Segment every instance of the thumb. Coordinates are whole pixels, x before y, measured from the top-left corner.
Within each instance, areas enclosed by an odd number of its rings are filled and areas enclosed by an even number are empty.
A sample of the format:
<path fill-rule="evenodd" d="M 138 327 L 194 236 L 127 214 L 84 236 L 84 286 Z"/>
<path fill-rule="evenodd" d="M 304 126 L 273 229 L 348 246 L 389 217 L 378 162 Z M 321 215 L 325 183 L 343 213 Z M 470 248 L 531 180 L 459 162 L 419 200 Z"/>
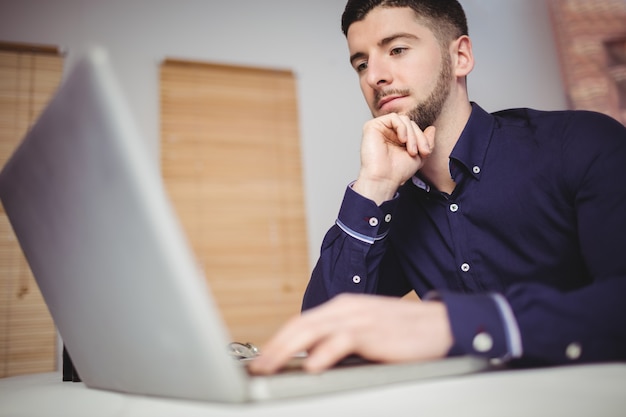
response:
<path fill-rule="evenodd" d="M 435 126 L 430 125 L 432 126 L 427 127 L 423 132 L 427 139 L 429 146 L 431 150 L 434 148 L 435 142 L 435 138 L 436 130 Z"/>

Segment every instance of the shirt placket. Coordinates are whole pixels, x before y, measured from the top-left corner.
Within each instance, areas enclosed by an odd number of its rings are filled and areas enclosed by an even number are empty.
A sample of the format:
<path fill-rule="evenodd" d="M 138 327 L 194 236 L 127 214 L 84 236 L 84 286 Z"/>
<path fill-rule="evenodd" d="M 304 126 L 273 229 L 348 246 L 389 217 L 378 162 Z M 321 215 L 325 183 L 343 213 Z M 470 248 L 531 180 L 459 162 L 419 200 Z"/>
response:
<path fill-rule="evenodd" d="M 465 289 L 469 292 L 476 292 L 481 290 L 482 286 L 476 278 L 475 266 L 470 255 L 472 251 L 470 245 L 471 240 L 468 235 L 468 226 L 464 211 L 468 202 L 464 196 L 469 178 L 463 178 L 463 174 L 457 176 L 458 183 L 454 193 L 450 195 L 442 193 L 443 199 L 443 206 L 449 227 L 449 232 L 450 246 L 454 251 L 454 257 L 456 276 L 458 281 L 459 287 Z"/>

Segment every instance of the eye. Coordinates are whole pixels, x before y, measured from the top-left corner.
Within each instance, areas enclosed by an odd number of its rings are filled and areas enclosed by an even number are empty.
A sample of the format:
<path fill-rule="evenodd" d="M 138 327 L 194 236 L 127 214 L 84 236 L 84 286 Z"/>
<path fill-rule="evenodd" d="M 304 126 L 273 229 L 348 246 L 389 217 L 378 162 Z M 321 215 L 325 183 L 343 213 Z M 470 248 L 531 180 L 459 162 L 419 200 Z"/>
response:
<path fill-rule="evenodd" d="M 407 49 L 406 47 L 395 47 L 391 49 L 390 54 L 391 55 L 400 55 L 404 53 Z"/>
<path fill-rule="evenodd" d="M 360 61 L 362 62 L 355 63 L 355 65 L 354 67 L 357 72 L 358 73 L 362 72 L 367 69 L 367 61 Z"/>

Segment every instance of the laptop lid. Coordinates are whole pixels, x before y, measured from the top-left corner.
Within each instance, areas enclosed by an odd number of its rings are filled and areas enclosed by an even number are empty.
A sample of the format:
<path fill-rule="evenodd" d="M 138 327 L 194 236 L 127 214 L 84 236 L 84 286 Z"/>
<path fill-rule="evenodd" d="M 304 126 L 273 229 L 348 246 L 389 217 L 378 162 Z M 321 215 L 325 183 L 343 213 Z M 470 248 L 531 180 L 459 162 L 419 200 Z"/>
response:
<path fill-rule="evenodd" d="M 83 57 L 72 69 L 49 104 L 0 174 L 0 198 L 61 336 L 83 380 L 88 386 L 126 392 L 174 397 L 235 402 L 246 398 L 246 378 L 243 370 L 226 355 L 228 335 L 202 274 L 195 262 L 163 188 L 157 166 L 148 156 L 103 51 L 95 50 Z"/>

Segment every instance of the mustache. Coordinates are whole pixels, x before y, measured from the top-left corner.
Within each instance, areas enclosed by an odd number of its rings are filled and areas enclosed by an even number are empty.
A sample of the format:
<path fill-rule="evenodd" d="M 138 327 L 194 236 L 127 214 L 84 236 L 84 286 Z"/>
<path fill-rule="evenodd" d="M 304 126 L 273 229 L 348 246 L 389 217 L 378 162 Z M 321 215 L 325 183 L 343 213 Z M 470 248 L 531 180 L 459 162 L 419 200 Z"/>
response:
<path fill-rule="evenodd" d="M 410 94 L 410 90 L 408 89 L 401 89 L 391 88 L 393 89 L 381 90 L 377 91 L 375 94 L 374 99 L 376 107 L 379 107 L 380 103 L 380 101 L 389 96 L 405 96 Z"/>

